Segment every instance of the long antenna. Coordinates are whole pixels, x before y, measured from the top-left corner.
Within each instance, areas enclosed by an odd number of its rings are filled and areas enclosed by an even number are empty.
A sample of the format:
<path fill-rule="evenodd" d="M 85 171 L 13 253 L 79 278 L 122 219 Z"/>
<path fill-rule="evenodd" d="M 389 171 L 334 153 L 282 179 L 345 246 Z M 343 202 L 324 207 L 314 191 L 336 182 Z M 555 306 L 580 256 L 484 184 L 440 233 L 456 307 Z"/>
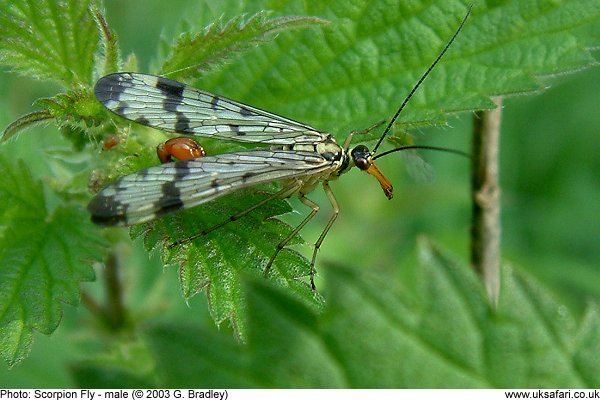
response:
<path fill-rule="evenodd" d="M 434 61 L 429 67 L 412 89 L 407 96 L 388 124 L 371 153 L 371 154 L 375 154 L 375 153 L 381 144 L 383 140 L 388 134 L 391 128 L 405 107 L 416 91 L 434 68 L 455 40 L 465 23 L 471 12 L 473 5 L 471 4 L 468 8 L 467 12 L 458 28 L 457 29 L 454 34 Z"/>
<path fill-rule="evenodd" d="M 384 152 L 373 157 L 372 160 L 374 161 L 379 158 L 383 157 L 394 152 L 407 150 L 414 149 L 418 149 L 433 150 L 451 153 L 463 156 L 467 158 L 471 158 L 471 155 L 469 153 L 454 149 L 434 146 L 424 145 L 407 145 L 405 146 L 401 146 Z"/>

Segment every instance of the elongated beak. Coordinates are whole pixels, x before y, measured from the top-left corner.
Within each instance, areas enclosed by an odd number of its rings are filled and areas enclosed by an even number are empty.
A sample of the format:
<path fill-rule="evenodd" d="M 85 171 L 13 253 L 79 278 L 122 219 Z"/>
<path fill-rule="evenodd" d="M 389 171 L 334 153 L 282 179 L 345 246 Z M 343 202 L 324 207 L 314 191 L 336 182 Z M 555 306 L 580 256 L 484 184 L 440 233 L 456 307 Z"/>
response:
<path fill-rule="evenodd" d="M 381 171 L 374 163 L 371 163 L 365 171 L 376 178 L 380 184 L 382 189 L 383 189 L 384 193 L 388 199 L 392 199 L 393 195 L 393 187 L 391 182 Z"/>

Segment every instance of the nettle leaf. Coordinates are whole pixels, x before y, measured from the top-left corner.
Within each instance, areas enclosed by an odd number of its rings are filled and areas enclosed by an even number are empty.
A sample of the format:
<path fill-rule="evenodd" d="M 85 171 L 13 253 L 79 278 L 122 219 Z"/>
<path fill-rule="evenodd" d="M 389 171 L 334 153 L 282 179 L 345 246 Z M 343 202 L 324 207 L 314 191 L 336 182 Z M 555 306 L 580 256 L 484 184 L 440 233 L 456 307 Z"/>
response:
<path fill-rule="evenodd" d="M 199 86 L 310 124 L 319 129 L 345 135 L 351 130 L 364 128 L 380 120 L 390 118 L 413 86 L 435 58 L 456 29 L 470 2 L 457 0 L 446 1 L 368 2 L 354 1 L 352 7 L 342 0 L 325 3 L 280 2 L 274 9 L 276 14 L 288 13 L 313 15 L 331 22 L 325 27 L 279 34 L 276 46 L 260 46 L 230 63 L 202 75 L 198 81 Z M 590 50 L 599 44 L 600 11 L 595 0 L 546 0 L 532 1 L 502 0 L 491 2 L 475 2 L 472 15 L 454 44 L 405 109 L 398 122 L 404 127 L 445 122 L 447 113 L 493 108 L 488 96 L 540 91 L 547 86 L 546 76 L 570 72 L 592 65 L 596 62 Z M 257 2 L 252 5 L 259 8 L 268 2 Z"/>
<path fill-rule="evenodd" d="M 102 55 L 102 62 L 103 64 L 101 70 L 103 75 L 115 72 L 117 72 L 118 67 L 121 63 L 121 55 L 118 46 L 118 39 L 116 33 L 110 29 L 103 13 L 96 5 L 91 5 L 90 11 L 100 32 L 100 48 Z"/>
<path fill-rule="evenodd" d="M 90 263 L 101 259 L 100 241 L 94 229 L 87 222 L 88 218 L 82 209 L 60 206 L 52 210 L 48 209 L 40 183 L 33 180 L 23 162 L 13 163 L 0 156 L 0 202 L 2 206 L 0 212 L 0 354 L 11 365 L 20 361 L 30 350 L 33 329 L 48 335 L 56 329 L 62 314 L 62 303 L 76 305 L 79 301 L 79 282 L 92 280 L 94 276 Z"/>
<path fill-rule="evenodd" d="M 133 237 L 144 235 L 145 246 L 149 250 L 159 247 L 163 247 L 162 256 L 164 264 L 178 264 L 182 292 L 186 300 L 206 289 L 211 314 L 216 323 L 230 322 L 239 338 L 244 339 L 246 334 L 245 309 L 245 297 L 241 287 L 242 276 L 248 274 L 263 278 L 267 263 L 276 250 L 276 245 L 292 233 L 292 227 L 273 217 L 293 211 L 285 200 L 272 200 L 267 207 L 259 207 L 239 220 L 231 222 L 215 231 L 189 242 L 170 249 L 169 244 L 189 237 L 228 219 L 233 215 L 250 207 L 268 197 L 267 190 L 246 190 L 229 195 L 224 199 L 166 217 L 151 223 L 132 228 Z M 268 275 L 271 280 L 289 289 L 317 309 L 322 307 L 322 298 L 307 285 L 310 269 L 306 259 L 295 250 L 286 248 L 279 253 Z M 295 237 L 289 244 L 296 245 L 303 243 L 299 237 Z"/>
<path fill-rule="evenodd" d="M 92 0 L 48 0 L 32 2 L 21 0 L 1 0 L 0 6 L 0 63 L 25 76 L 55 81 L 67 87 L 74 84 L 91 83 L 94 55 L 98 42 L 97 29 L 89 9 Z"/>
<path fill-rule="evenodd" d="M 7 126 L 2 133 L 0 140 L 3 142 L 14 136 L 19 132 L 38 124 L 46 122 L 50 120 L 54 119 L 54 117 L 51 112 L 52 111 L 46 109 L 41 111 L 32 112 L 20 117 Z"/>
<path fill-rule="evenodd" d="M 86 129 L 100 124 L 101 118 L 97 117 L 103 115 L 104 111 L 102 107 L 97 101 L 89 88 L 84 89 L 80 89 L 70 90 L 66 93 L 61 93 L 51 98 L 44 98 L 36 100 L 35 104 L 43 108 L 43 111 L 36 111 L 25 115 L 17 119 L 4 129 L 0 138 L 0 142 L 4 142 L 24 130 L 33 126 L 53 120 L 58 127 L 63 130 L 63 134 L 68 138 L 72 140 L 76 147 L 80 149 L 89 141 L 89 137 L 85 137 Z M 67 131 L 75 131 L 76 133 L 70 136 Z"/>
<path fill-rule="evenodd" d="M 198 75 L 199 71 L 207 70 L 211 65 L 221 63 L 235 54 L 247 49 L 251 46 L 265 40 L 267 35 L 272 35 L 293 28 L 297 28 L 326 23 L 326 21 L 312 17 L 288 17 L 268 18 L 268 12 L 261 11 L 250 17 L 238 16 L 223 24 L 219 22 L 208 25 L 202 33 L 185 32 L 180 35 L 173 47 L 171 54 L 163 64 L 161 71 L 170 78 L 184 80 Z"/>
<path fill-rule="evenodd" d="M 416 268 L 418 290 L 412 290 L 396 280 L 362 269 L 326 268 L 329 301 L 323 313 L 318 313 L 262 280 L 251 280 L 244 285 L 248 298 L 248 340 L 245 346 L 211 332 L 190 326 L 159 325 L 146 330 L 144 335 L 154 357 L 158 387 L 242 387 L 409 388 L 512 388 L 594 387 L 598 385 L 597 349 L 600 338 L 598 309 L 593 305 L 583 319 L 577 318 L 531 278 L 504 266 L 502 280 L 503 294 L 497 310 L 492 310 L 487 301 L 484 288 L 475 272 L 466 264 L 457 262 L 423 239 L 420 244 L 421 266 Z"/>
<path fill-rule="evenodd" d="M 36 105 L 41 106 L 43 110 L 29 113 L 19 118 L 5 128 L 0 141 L 4 141 L 24 129 L 53 119 L 68 137 L 70 132 L 76 132 L 70 137 L 76 146 L 81 147 L 87 142 L 84 129 L 97 124 L 96 117 L 102 112 L 90 89 L 94 57 L 98 42 L 98 27 L 102 33 L 106 64 L 116 64 L 116 59 L 114 38 L 108 37 L 111 33 L 104 24 L 103 16 L 96 7 L 92 7 L 93 0 L 76 0 L 32 2 L 18 1 L 5 2 L 0 0 L 2 9 L 0 13 L 0 63 L 27 77 L 56 81 L 66 88 L 68 92 L 59 94 L 51 98 L 37 100 Z"/>

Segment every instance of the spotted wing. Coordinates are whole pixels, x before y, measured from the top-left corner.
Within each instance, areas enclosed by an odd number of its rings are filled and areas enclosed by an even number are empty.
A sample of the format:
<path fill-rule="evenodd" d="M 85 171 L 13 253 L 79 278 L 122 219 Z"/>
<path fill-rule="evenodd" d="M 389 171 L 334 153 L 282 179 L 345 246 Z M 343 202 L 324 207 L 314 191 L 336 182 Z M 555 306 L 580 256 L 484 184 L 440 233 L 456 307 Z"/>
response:
<path fill-rule="evenodd" d="M 322 141 L 325 135 L 309 126 L 227 98 L 206 92 L 181 83 L 161 77 L 136 73 L 115 73 L 102 78 L 95 84 L 95 94 L 98 100 L 111 111 L 125 118 L 144 125 L 171 132 L 212 137 L 216 138 L 246 142 L 286 145 L 301 143 L 311 143 Z"/>
<path fill-rule="evenodd" d="M 168 213 L 202 204 L 237 190 L 259 184 L 298 177 L 305 177 L 325 172 L 332 164 L 316 153 L 307 151 L 269 150 L 256 149 L 249 151 L 232 153 L 164 164 L 139 171 L 123 177 L 101 190 L 87 206 L 95 223 L 103 225 L 130 225 L 150 221 Z"/>

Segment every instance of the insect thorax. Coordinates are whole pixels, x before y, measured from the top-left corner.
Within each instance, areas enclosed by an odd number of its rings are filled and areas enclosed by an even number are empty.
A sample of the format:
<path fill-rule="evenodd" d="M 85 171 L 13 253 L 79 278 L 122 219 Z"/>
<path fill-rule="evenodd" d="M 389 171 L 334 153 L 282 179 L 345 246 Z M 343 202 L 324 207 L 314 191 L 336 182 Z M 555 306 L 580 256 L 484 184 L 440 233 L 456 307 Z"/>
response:
<path fill-rule="evenodd" d="M 327 176 L 321 179 L 335 179 L 350 168 L 350 158 L 348 152 L 338 145 L 334 138 L 329 134 L 323 141 L 310 144 L 297 144 L 293 146 L 294 150 L 301 151 L 303 150 L 315 152 L 331 163 L 331 167 Z"/>
<path fill-rule="evenodd" d="M 334 138 L 328 135 L 321 141 L 306 143 L 297 143 L 292 145 L 282 146 L 273 146 L 270 148 L 281 148 L 287 150 L 293 150 L 297 152 L 307 152 L 320 155 L 330 166 L 319 173 L 295 178 L 285 182 L 288 184 L 293 181 L 297 182 L 302 186 L 294 191 L 304 194 L 311 192 L 320 182 L 337 179 L 341 174 L 346 172 L 352 166 L 349 154 L 342 147 L 338 145 Z M 294 193 L 286 193 L 285 198 Z"/>

